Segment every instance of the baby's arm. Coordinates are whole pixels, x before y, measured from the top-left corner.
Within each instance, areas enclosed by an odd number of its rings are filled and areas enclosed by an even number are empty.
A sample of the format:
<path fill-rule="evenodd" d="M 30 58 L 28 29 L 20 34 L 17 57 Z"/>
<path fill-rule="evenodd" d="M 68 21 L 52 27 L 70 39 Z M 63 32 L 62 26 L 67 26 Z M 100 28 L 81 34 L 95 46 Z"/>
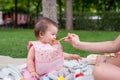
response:
<path fill-rule="evenodd" d="M 78 60 L 82 58 L 77 54 L 72 54 L 64 52 L 63 52 L 64 56 L 64 59 L 69 59 L 67 60 L 71 59 L 75 59 Z M 63 51 L 62 47 L 61 43 L 59 43 L 58 46 L 59 46 L 59 50 L 62 49 Z"/>
<path fill-rule="evenodd" d="M 33 78 L 34 77 L 39 78 L 38 74 L 36 73 L 35 66 L 35 61 L 34 63 L 35 56 L 34 47 L 32 46 L 29 50 L 27 58 L 27 68 Z"/>
<path fill-rule="evenodd" d="M 64 52 L 64 59 L 69 59 L 67 60 L 73 59 L 75 59 L 78 60 L 82 58 L 77 54 L 71 54 Z"/>

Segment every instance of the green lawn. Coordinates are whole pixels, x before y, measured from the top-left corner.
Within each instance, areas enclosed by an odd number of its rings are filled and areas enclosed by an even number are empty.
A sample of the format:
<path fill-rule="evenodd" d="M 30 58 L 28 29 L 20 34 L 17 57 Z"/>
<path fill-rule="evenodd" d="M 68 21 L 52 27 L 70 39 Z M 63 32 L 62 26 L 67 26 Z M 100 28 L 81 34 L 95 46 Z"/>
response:
<path fill-rule="evenodd" d="M 34 37 L 34 33 L 32 29 L 0 29 L 0 55 L 8 55 L 12 57 L 26 57 L 27 55 L 27 45 L 28 41 L 35 40 L 36 38 Z M 60 38 L 63 37 L 67 35 L 67 33 L 75 33 L 79 35 L 80 36 L 80 40 L 83 41 L 98 41 L 113 40 L 120 34 L 120 32 L 112 32 L 108 31 L 110 32 L 100 31 L 82 31 L 78 30 L 77 32 L 77 30 L 69 31 L 63 30 L 59 30 L 58 37 L 56 38 Z M 70 44 L 63 41 L 62 40 L 63 50 L 66 52 L 71 53 L 75 53 L 80 55 L 84 57 L 93 52 L 88 52 L 79 50 L 72 47 Z"/>

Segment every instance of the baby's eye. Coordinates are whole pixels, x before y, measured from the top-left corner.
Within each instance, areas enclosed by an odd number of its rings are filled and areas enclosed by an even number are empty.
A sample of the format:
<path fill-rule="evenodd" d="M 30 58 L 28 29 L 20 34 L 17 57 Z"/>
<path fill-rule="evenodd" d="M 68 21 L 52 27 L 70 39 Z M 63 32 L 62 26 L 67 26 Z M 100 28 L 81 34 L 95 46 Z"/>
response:
<path fill-rule="evenodd" d="M 56 36 L 58 34 L 53 34 L 51 35 Z"/>
<path fill-rule="evenodd" d="M 54 33 L 53 35 L 55 35 Z"/>

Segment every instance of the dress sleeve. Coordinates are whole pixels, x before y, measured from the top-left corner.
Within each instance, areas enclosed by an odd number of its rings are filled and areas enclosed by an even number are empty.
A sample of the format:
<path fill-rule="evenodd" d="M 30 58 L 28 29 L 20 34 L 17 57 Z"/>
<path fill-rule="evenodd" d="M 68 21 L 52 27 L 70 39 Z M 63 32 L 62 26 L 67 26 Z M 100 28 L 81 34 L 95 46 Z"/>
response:
<path fill-rule="evenodd" d="M 32 41 L 29 41 L 27 47 L 28 51 L 33 45 Z"/>

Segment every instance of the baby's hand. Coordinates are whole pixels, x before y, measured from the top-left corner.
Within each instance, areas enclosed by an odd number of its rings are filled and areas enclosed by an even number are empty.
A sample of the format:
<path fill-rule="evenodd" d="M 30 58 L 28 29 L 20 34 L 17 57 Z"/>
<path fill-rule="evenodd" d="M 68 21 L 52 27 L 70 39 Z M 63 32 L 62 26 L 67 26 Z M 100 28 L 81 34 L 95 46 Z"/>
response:
<path fill-rule="evenodd" d="M 81 60 L 82 59 L 79 55 L 75 54 L 69 54 L 71 55 L 71 59 Z"/>
<path fill-rule="evenodd" d="M 30 75 L 31 73 L 31 77 L 39 79 L 39 75 L 35 72 L 31 72 Z"/>

